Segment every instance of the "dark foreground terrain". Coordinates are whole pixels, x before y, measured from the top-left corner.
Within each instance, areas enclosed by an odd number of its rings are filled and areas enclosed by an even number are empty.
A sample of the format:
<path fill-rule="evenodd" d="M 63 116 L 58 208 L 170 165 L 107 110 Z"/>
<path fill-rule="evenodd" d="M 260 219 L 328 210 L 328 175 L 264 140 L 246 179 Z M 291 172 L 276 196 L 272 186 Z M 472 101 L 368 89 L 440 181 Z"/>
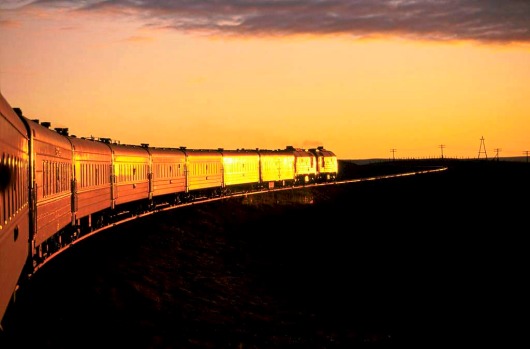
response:
<path fill-rule="evenodd" d="M 375 181 L 307 188 L 227 200 L 160 213 L 107 230 L 72 247 L 41 269 L 19 293 L 14 307 L 9 309 L 0 338 L 0 348 L 306 348 L 475 347 L 486 344 L 504 347 L 527 347 L 529 331 L 528 242 L 529 185 L 530 165 L 523 163 L 458 161 L 450 164 L 447 171 Z M 401 171 L 419 164 L 383 164 L 358 166 L 352 163 L 342 163 L 342 176 L 358 177 Z"/>

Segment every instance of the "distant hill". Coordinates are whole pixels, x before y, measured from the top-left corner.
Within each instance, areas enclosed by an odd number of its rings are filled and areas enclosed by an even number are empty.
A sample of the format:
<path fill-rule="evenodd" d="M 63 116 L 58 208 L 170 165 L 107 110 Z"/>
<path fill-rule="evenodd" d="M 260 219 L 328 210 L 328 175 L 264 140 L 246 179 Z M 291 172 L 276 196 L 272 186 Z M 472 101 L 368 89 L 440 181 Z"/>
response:
<path fill-rule="evenodd" d="M 508 176 L 512 175 L 517 176 L 526 175 L 530 170 L 530 163 L 526 163 L 526 157 L 519 157 L 515 158 L 485 159 L 439 159 L 401 160 L 384 160 L 380 159 L 362 160 L 339 160 L 339 170 L 338 179 L 342 180 L 368 177 L 430 169 L 434 167 L 448 167 L 453 171 L 457 171 L 461 174 L 481 173 L 481 175 L 492 174 L 502 174 Z M 518 159 L 516 161 L 509 159 Z"/>

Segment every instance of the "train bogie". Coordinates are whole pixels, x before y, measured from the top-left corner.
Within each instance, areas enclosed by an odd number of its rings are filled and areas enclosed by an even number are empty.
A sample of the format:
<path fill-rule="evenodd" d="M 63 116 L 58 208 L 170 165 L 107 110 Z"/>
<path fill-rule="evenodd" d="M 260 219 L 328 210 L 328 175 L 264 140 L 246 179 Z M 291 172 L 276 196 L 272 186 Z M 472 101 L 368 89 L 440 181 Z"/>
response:
<path fill-rule="evenodd" d="M 252 150 L 221 150 L 220 151 L 222 155 L 223 169 L 223 185 L 226 190 L 230 191 L 236 188 L 243 188 L 255 186 L 259 183 L 259 170 L 260 166 L 259 161 L 259 155 L 258 151 Z"/>
<path fill-rule="evenodd" d="M 4 315 L 15 291 L 28 257 L 28 242 L 30 238 L 29 199 L 29 187 L 28 170 L 29 162 L 28 149 L 29 141 L 26 128 L 22 121 L 3 97 L 0 94 L 0 321 Z"/>
<path fill-rule="evenodd" d="M 183 150 L 177 149 L 153 148 L 148 148 L 151 158 L 151 185 L 152 199 L 157 203 L 164 203 L 164 200 L 168 200 L 172 203 L 181 201 L 186 190 L 186 155 Z"/>
<path fill-rule="evenodd" d="M 193 196 L 204 194 L 211 196 L 214 195 L 219 195 L 222 187 L 223 176 L 222 175 L 222 156 L 220 152 L 215 150 L 190 150 L 182 148 L 186 154 L 186 160 L 187 178 L 186 189 L 187 193 Z"/>
<path fill-rule="evenodd" d="M 293 152 L 288 150 L 259 150 L 260 158 L 260 182 L 265 186 L 272 188 L 276 185 L 283 186 L 294 182 L 294 164 L 295 158 Z"/>
<path fill-rule="evenodd" d="M 72 223 L 71 200 L 72 160 L 72 150 L 71 143 L 64 136 L 49 128 L 50 124 L 26 119 L 31 133 L 32 150 L 30 158 L 32 162 L 33 190 L 36 201 L 34 206 L 36 221 L 33 239 L 33 246 L 39 254 L 45 253 L 49 246 L 42 246 L 44 242 L 52 237 L 59 231 Z"/>

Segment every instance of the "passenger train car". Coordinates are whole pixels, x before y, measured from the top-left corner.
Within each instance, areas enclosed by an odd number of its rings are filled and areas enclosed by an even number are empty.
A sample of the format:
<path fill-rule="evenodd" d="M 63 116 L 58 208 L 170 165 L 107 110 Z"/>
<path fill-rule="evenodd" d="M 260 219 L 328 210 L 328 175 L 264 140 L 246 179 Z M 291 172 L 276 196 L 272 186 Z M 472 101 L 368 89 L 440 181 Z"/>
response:
<path fill-rule="evenodd" d="M 241 192 L 334 181 L 338 172 L 337 158 L 334 153 L 321 147 L 306 150 L 289 146 L 281 150 L 239 149 L 234 150 L 216 149 L 159 148 L 147 145 L 123 145 L 106 138 L 80 138 L 70 135 L 65 128 L 52 129 L 50 123 L 27 119 L 19 108 L 13 109 L 0 93 L 0 323 L 20 283 L 29 277 L 51 256 L 59 252 L 80 237 L 122 219 L 168 206 Z"/>

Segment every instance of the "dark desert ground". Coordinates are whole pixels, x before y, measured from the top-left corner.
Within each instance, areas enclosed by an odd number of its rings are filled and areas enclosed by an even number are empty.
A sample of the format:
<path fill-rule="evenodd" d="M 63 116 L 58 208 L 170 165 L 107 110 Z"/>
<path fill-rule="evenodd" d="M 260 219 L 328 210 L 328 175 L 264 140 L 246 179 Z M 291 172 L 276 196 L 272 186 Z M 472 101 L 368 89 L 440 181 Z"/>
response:
<path fill-rule="evenodd" d="M 527 237 L 529 230 L 530 164 L 523 162 L 440 159 L 436 161 L 398 161 L 363 165 L 341 161 L 341 179 L 396 173 L 443 164 L 449 167 L 446 171 L 371 181 L 306 188 L 224 200 L 162 212 L 109 229 L 75 245 L 47 264 L 17 293 L 17 300 L 4 319 L 4 330 L 0 335 L 0 348 L 304 348 L 479 347 L 487 344 L 502 348 L 528 347 L 530 334 L 528 281 L 529 251 Z"/>

